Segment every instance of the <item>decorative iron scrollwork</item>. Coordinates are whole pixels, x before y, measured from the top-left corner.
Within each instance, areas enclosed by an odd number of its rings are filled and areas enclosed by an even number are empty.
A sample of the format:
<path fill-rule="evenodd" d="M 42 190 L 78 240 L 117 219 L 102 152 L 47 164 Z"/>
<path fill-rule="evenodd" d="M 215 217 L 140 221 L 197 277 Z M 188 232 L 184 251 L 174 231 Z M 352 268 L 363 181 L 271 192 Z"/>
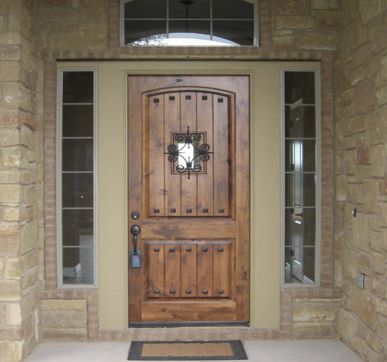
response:
<path fill-rule="evenodd" d="M 199 144 L 202 138 L 202 134 L 198 132 L 191 133 L 189 127 L 187 127 L 187 133 L 173 133 L 173 144 L 168 145 L 166 154 L 168 155 L 168 160 L 172 163 L 177 164 L 173 166 L 177 173 L 187 173 L 189 180 L 191 173 L 200 173 L 203 169 L 203 164 L 199 161 L 206 162 L 210 159 L 210 154 L 214 154 L 210 150 L 210 146 L 206 143 Z"/>

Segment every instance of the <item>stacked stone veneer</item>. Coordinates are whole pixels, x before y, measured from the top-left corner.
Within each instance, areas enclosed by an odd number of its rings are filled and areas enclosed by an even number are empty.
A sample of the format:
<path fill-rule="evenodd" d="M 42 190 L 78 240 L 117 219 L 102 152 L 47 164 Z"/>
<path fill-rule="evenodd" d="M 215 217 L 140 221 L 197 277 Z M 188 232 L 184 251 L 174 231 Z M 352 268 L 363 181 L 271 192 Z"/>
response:
<path fill-rule="evenodd" d="M 36 5 L 32 1 L 4 0 L 0 2 L 0 361 L 18 361 L 33 348 L 37 341 L 38 319 L 38 282 L 42 275 L 42 237 L 43 233 L 42 200 L 42 162 L 43 134 L 41 125 L 42 107 L 42 85 L 43 71 L 40 66 L 36 35 L 37 23 L 32 15 L 36 13 Z"/>
<path fill-rule="evenodd" d="M 336 126 L 336 230 L 335 234 L 337 247 L 337 285 L 343 288 L 343 304 L 339 313 L 337 325 L 340 336 L 367 361 L 387 361 L 387 183 L 386 179 L 387 123 L 387 1 L 343 1 L 343 25 L 338 70 L 338 112 Z M 358 288 L 358 273 L 366 273 L 365 289 Z M 352 213 L 355 208 L 357 212 L 356 217 Z"/>

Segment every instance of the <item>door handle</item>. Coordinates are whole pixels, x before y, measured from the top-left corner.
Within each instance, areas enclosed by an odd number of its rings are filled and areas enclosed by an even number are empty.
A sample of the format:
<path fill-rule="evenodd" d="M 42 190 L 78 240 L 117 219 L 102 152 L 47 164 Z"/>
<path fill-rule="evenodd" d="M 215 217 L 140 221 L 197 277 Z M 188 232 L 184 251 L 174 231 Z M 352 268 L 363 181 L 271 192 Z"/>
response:
<path fill-rule="evenodd" d="M 131 226 L 130 231 L 133 237 L 133 249 L 130 251 L 131 265 L 132 268 L 140 268 L 141 266 L 141 251 L 138 247 L 138 236 L 141 232 L 141 228 L 139 225 L 135 224 Z"/>

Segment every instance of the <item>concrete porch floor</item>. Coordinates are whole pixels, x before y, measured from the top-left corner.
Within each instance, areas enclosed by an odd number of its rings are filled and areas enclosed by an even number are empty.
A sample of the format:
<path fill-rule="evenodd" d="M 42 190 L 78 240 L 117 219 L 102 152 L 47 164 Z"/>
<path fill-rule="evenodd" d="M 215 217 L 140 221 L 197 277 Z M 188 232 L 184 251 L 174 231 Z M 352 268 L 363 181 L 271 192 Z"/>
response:
<path fill-rule="evenodd" d="M 250 361 L 263 362 L 342 362 L 361 362 L 362 360 L 351 350 L 344 344 L 339 341 L 331 340 L 304 340 L 300 341 L 244 341 L 246 351 Z M 121 342 L 48 342 L 38 345 L 33 352 L 26 360 L 26 362 L 123 362 L 127 359 L 130 342 L 125 343 Z"/>

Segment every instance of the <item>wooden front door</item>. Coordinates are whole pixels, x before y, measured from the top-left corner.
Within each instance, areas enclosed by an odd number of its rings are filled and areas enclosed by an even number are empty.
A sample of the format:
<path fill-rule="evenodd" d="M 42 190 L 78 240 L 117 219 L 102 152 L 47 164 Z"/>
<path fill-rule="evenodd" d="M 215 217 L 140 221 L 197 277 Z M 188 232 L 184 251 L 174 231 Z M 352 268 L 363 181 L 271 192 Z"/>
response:
<path fill-rule="evenodd" d="M 206 322 L 249 321 L 249 237 L 250 233 L 249 224 L 249 76 L 158 76 L 128 76 L 128 184 L 129 200 L 128 204 L 129 226 L 129 322 Z"/>

